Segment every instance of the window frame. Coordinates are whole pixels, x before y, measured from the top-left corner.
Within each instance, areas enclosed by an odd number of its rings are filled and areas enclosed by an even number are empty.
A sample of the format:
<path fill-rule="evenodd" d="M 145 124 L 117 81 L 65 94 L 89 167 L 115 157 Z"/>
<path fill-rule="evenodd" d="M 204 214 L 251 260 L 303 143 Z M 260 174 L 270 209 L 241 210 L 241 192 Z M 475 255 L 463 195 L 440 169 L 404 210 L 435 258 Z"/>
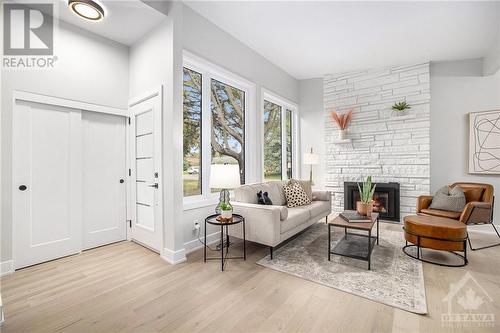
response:
<path fill-rule="evenodd" d="M 244 139 L 245 177 L 246 182 L 254 178 L 248 156 L 254 148 L 253 143 L 248 138 L 248 133 L 253 133 L 254 129 L 252 118 L 255 113 L 255 93 L 255 85 L 251 82 L 243 78 L 188 51 L 183 50 L 183 66 L 199 73 L 202 75 L 202 110 L 201 115 L 202 119 L 201 148 L 200 146 L 202 166 L 200 170 L 202 180 L 201 195 L 183 196 L 184 209 L 190 209 L 205 206 L 217 202 L 220 193 L 212 193 L 209 186 L 210 176 L 210 166 L 212 161 L 211 146 L 212 117 L 211 104 L 211 80 L 213 79 L 243 91 L 245 95 Z"/>
<path fill-rule="evenodd" d="M 286 116 L 287 110 L 291 110 L 292 130 L 292 178 L 296 178 L 300 173 L 298 157 L 299 127 L 299 109 L 297 104 L 268 90 L 269 89 L 262 88 L 260 105 L 261 129 L 261 154 L 262 158 L 261 165 L 261 181 L 265 181 L 264 168 L 265 163 L 264 142 L 264 103 L 267 101 L 279 105 L 281 108 L 281 166 L 282 181 L 289 179 L 287 175 L 286 136 Z"/>

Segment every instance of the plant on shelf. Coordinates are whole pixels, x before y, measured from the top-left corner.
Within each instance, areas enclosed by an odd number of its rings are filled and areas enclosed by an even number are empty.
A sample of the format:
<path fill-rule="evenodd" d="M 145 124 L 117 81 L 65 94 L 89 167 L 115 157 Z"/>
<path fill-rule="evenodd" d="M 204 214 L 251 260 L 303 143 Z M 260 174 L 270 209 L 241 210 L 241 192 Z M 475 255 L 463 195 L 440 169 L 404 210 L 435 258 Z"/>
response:
<path fill-rule="evenodd" d="M 373 209 L 373 196 L 375 191 L 376 185 L 372 183 L 372 178 L 373 177 L 369 176 L 362 182 L 361 186 L 358 182 L 358 188 L 360 196 L 360 201 L 357 201 L 356 205 L 356 209 L 359 214 L 365 216 L 371 216 Z"/>
<path fill-rule="evenodd" d="M 402 101 L 400 102 L 396 102 L 392 107 L 393 112 L 394 110 L 395 115 L 399 115 L 398 116 L 406 114 L 407 111 L 405 110 L 411 109 L 411 107 L 406 101 Z"/>
<path fill-rule="evenodd" d="M 331 111 L 331 115 L 333 119 L 336 123 L 340 130 L 339 135 L 339 139 L 345 139 L 346 137 L 347 128 L 349 124 L 352 117 L 353 111 L 353 109 L 351 109 L 347 112 L 339 115 L 336 111 Z"/>
<path fill-rule="evenodd" d="M 221 215 L 223 218 L 228 219 L 232 217 L 232 214 L 233 208 L 229 202 L 222 202 L 220 205 Z"/>

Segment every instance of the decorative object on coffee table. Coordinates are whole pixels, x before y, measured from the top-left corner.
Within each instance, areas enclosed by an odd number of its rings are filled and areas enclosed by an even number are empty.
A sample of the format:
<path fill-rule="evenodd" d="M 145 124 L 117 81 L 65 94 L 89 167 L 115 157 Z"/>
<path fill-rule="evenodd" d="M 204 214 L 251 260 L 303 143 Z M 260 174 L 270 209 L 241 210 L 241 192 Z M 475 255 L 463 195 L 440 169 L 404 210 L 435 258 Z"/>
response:
<path fill-rule="evenodd" d="M 339 135 L 339 139 L 342 140 L 346 139 L 347 129 L 348 126 L 352 117 L 353 109 L 351 109 L 347 112 L 339 115 L 336 111 L 332 111 L 331 114 L 332 118 L 336 123 L 340 130 Z"/>
<path fill-rule="evenodd" d="M 305 153 L 303 157 L 303 164 L 305 165 L 309 165 L 310 167 L 309 179 L 311 183 L 311 185 L 314 185 L 313 178 L 313 166 L 319 164 L 319 156 L 313 152 L 313 148 L 311 146 L 310 153 Z"/>
<path fill-rule="evenodd" d="M 351 210 L 346 210 L 339 214 L 339 216 L 348 222 L 353 223 L 366 223 L 371 221 L 371 217 L 369 217 L 365 215 L 360 215 L 357 211 Z"/>
<path fill-rule="evenodd" d="M 371 216 L 373 209 L 373 195 L 375 191 L 376 185 L 372 183 L 372 179 L 369 175 L 364 182 L 360 185 L 358 182 L 358 187 L 360 196 L 360 200 L 356 204 L 356 211 L 361 215 L 367 216 Z"/>
<path fill-rule="evenodd" d="M 331 261 L 331 254 L 338 255 L 363 260 L 368 262 L 368 270 L 371 270 L 371 256 L 374 245 L 379 243 L 379 224 L 378 213 L 371 213 L 371 221 L 364 223 L 351 223 L 339 216 L 328 222 L 328 260 Z M 344 228 L 344 238 L 338 242 L 336 246 L 331 250 L 331 232 L 332 227 L 339 227 Z M 368 232 L 368 235 L 364 235 L 356 233 L 349 233 L 347 229 L 351 229 L 361 231 Z M 377 226 L 377 230 L 376 237 L 372 237 L 372 230 L 375 223 Z M 367 243 L 363 250 L 359 245 L 359 243 L 364 241 Z"/>
<path fill-rule="evenodd" d="M 226 219 L 217 214 L 208 216 L 205 220 L 204 229 L 204 263 L 208 260 L 221 260 L 221 270 L 224 271 L 225 264 L 228 259 L 241 259 L 246 260 L 246 235 L 245 220 L 242 216 L 234 213 L 230 219 Z M 228 256 L 230 244 L 229 237 L 229 227 L 240 223 L 242 223 L 243 249 L 243 256 L 233 257 Z M 220 258 L 212 257 L 207 257 L 207 223 L 216 226 L 220 226 L 220 251 L 221 253 Z M 224 249 L 226 253 L 224 255 Z"/>
<path fill-rule="evenodd" d="M 222 215 L 226 218 L 230 217 L 232 213 L 232 207 L 230 203 L 230 196 L 229 189 L 233 189 L 240 186 L 240 175 L 239 166 L 235 164 L 212 164 L 210 172 L 210 188 L 215 189 L 221 189 L 220 193 L 219 202 L 215 209 L 215 212 Z"/>

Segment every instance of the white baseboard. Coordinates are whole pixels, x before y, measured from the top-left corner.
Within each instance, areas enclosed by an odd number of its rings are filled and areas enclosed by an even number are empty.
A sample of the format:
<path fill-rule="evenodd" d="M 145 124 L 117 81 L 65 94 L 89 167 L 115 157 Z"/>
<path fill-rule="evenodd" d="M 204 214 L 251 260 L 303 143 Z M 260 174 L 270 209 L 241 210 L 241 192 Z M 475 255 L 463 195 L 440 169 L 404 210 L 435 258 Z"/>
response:
<path fill-rule="evenodd" d="M 186 256 L 186 252 L 184 248 L 176 251 L 169 250 L 171 249 L 164 248 L 163 254 L 160 257 L 169 263 L 174 265 L 177 264 L 184 262 L 187 260 Z"/>
<path fill-rule="evenodd" d="M 199 242 L 197 238 L 188 242 L 184 243 L 184 247 L 186 251 L 186 254 L 190 253 L 197 250 L 201 248 L 203 248 L 203 244 Z M 220 241 L 220 232 L 214 232 L 216 233 L 208 234 L 207 237 L 207 243 L 208 245 L 214 243 L 218 241 Z"/>
<path fill-rule="evenodd" d="M 14 272 L 13 265 L 13 260 L 8 260 L 0 263 L 0 276 L 4 276 L 10 274 Z"/>

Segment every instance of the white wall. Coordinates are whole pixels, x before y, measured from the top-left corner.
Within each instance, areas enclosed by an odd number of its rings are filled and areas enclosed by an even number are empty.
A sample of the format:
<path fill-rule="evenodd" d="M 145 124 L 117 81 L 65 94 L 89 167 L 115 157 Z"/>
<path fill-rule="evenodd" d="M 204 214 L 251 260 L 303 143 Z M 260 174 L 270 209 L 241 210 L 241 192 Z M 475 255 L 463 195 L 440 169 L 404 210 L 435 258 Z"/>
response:
<path fill-rule="evenodd" d="M 324 159 L 325 155 L 324 132 L 324 127 L 322 123 L 324 115 L 323 96 L 323 78 L 302 80 L 299 83 L 300 102 L 299 106 L 300 112 L 300 144 L 302 154 L 309 152 L 312 147 L 314 152 L 320 155 L 320 165 L 313 166 L 313 173 L 314 187 L 320 189 L 324 188 Z M 310 167 L 302 165 L 301 172 L 302 179 L 309 179 L 309 175 Z"/>
<path fill-rule="evenodd" d="M 260 98 L 261 88 L 265 88 L 293 102 L 299 103 L 299 85 L 298 81 L 257 53 L 188 7 L 184 5 L 183 14 L 182 45 L 184 49 L 221 67 L 255 84 L 256 88 L 255 101 L 257 115 L 256 119 L 261 120 L 261 114 Z M 215 204 L 204 207 L 185 210 L 183 216 L 183 236 L 188 251 L 199 244 L 195 241 L 196 233 L 192 230 L 194 219 L 199 220 L 202 225 L 205 217 L 213 213 Z M 262 159 L 260 149 L 256 152 L 247 153 L 247 157 L 254 163 L 250 166 L 255 169 L 257 175 L 262 174 L 261 163 Z M 256 132 L 246 133 L 248 139 L 252 140 L 255 147 L 261 147 L 260 127 L 252 127 L 257 128 Z M 210 229 L 209 234 L 215 232 L 214 228 Z"/>
<path fill-rule="evenodd" d="M 482 182 L 494 184 L 496 197 L 500 198 L 500 177 L 496 175 L 480 175 L 468 174 L 468 162 L 467 158 L 469 131 L 468 113 L 473 112 L 500 109 L 500 71 L 490 76 L 440 76 L 439 73 L 444 73 L 438 68 L 438 64 L 431 66 L 431 193 L 435 191 L 444 185 L 459 181 Z M 498 198 L 495 209 L 495 222 L 500 225 L 500 207 Z"/>
<path fill-rule="evenodd" d="M 60 21 L 55 42 L 55 54 L 58 58 L 54 69 L 46 70 L 2 70 L 2 102 L 1 106 L 2 166 L 2 225 L 1 260 L 4 261 L 12 258 L 11 248 L 12 244 L 11 235 L 12 230 L 11 225 L 12 216 L 11 205 L 12 174 L 11 170 L 12 152 L 12 91 L 21 90 L 58 97 L 126 109 L 128 96 L 128 47 L 98 36 L 76 27 Z"/>

